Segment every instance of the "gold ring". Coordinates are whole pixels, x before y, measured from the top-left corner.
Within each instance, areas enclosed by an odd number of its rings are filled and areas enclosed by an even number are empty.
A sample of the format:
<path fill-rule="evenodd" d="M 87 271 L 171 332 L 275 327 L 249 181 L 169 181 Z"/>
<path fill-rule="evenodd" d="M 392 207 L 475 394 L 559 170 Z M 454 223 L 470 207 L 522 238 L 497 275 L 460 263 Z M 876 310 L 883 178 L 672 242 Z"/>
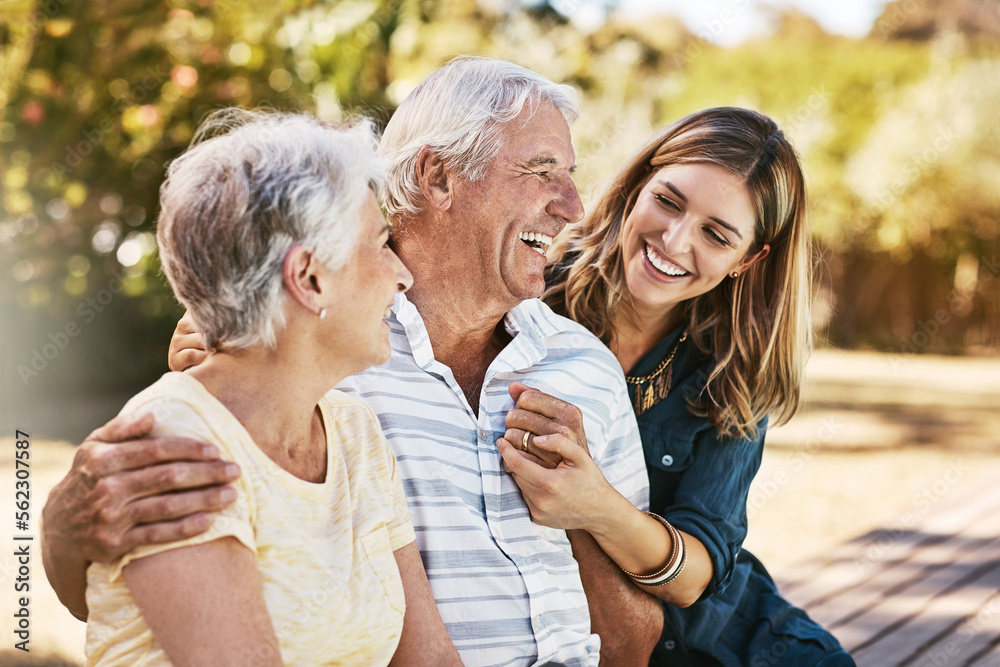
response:
<path fill-rule="evenodd" d="M 521 448 L 523 452 L 528 452 L 529 438 L 531 433 L 525 430 L 521 443 Z"/>

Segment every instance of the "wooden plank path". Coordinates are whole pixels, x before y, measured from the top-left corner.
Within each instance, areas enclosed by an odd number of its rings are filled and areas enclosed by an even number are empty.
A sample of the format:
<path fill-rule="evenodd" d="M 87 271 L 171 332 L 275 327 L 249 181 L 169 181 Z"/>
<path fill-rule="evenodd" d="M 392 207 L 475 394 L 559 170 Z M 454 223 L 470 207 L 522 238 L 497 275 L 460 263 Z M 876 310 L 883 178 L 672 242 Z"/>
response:
<path fill-rule="evenodd" d="M 899 525 L 873 531 L 839 547 L 826 557 L 787 569 L 775 577 L 783 594 L 833 632 L 861 667 L 1000 667 L 1000 480 L 987 479 L 967 488 L 956 486 L 922 513 L 916 511 L 900 517 Z"/>

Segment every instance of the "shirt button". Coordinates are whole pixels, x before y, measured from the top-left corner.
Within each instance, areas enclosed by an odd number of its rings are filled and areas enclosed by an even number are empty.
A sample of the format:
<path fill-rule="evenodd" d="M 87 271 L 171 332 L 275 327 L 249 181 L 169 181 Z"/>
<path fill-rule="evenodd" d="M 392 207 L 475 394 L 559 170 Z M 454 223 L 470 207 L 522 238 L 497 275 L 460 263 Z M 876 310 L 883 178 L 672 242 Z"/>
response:
<path fill-rule="evenodd" d="M 672 456 L 666 453 L 661 459 L 661 464 L 666 467 L 670 467 L 673 463 L 674 460 Z"/>
<path fill-rule="evenodd" d="M 664 648 L 667 650 L 673 650 L 675 647 L 675 642 L 672 640 L 668 640 L 664 642 Z"/>
<path fill-rule="evenodd" d="M 484 429 L 480 429 L 479 434 L 480 440 L 486 443 L 490 442 L 491 435 L 492 435 L 490 431 Z"/>

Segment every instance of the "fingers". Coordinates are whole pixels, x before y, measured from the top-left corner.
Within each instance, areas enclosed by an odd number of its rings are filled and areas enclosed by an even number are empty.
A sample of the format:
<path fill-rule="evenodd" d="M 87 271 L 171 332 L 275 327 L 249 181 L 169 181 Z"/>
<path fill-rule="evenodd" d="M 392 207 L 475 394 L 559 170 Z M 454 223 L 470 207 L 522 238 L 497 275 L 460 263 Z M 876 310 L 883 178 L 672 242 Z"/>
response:
<path fill-rule="evenodd" d="M 571 464 L 578 464 L 584 461 L 590 460 L 589 454 L 581 448 L 571 439 L 560 434 L 538 435 L 531 440 L 534 450 L 539 457 L 548 456 L 558 456 L 559 459 Z"/>
<path fill-rule="evenodd" d="M 140 546 L 167 543 L 190 538 L 205 532 L 211 525 L 211 517 L 207 514 L 201 513 L 192 515 L 173 521 L 156 523 L 136 526 L 128 531 L 123 538 L 120 550 L 125 553 Z"/>
<path fill-rule="evenodd" d="M 171 523 L 184 518 L 221 510 L 233 502 L 238 496 L 232 486 L 223 486 L 155 496 L 135 501 L 130 507 L 131 519 L 138 526 L 157 523 Z"/>
<path fill-rule="evenodd" d="M 582 412 L 574 405 L 536 389 L 531 388 L 519 382 L 512 382 L 508 389 L 515 402 L 515 407 L 506 415 L 506 427 L 511 428 L 518 428 L 540 434 L 559 433 L 576 442 L 579 447 L 589 451 L 583 420 Z"/>
<path fill-rule="evenodd" d="M 74 466 L 84 478 L 91 481 L 91 487 L 102 479 L 128 471 L 135 471 L 155 465 L 179 461 L 218 461 L 219 451 L 214 445 L 185 438 L 149 438 L 111 445 L 98 441 L 90 441 L 81 446 L 77 452 Z"/>
<path fill-rule="evenodd" d="M 222 461 L 194 462 L 174 462 L 133 470 L 115 477 L 102 480 L 102 484 L 116 486 L 113 490 L 101 489 L 107 492 L 118 491 L 124 496 L 130 498 L 140 498 L 211 486 L 219 486 L 232 481 L 239 476 L 239 468 L 238 464 Z M 147 517 L 146 521 L 172 517 L 169 513 L 164 517 Z"/>
<path fill-rule="evenodd" d="M 155 418 L 151 412 L 135 417 L 118 416 L 92 432 L 86 439 L 109 443 L 116 443 L 140 437 L 149 433 L 155 425 Z"/>
<path fill-rule="evenodd" d="M 554 418 L 568 406 L 575 407 L 564 401 L 539 390 L 531 388 L 520 382 L 512 382 L 508 389 L 509 393 L 514 400 L 516 407 L 535 412 L 550 418 Z"/>
<path fill-rule="evenodd" d="M 571 438 L 575 435 L 572 428 L 533 411 L 515 407 L 506 414 L 505 423 L 508 429 L 518 429 L 524 431 L 529 431 L 534 434 L 540 434 L 559 433 Z"/>
<path fill-rule="evenodd" d="M 206 350 L 199 348 L 191 348 L 189 347 L 170 354 L 168 358 L 168 367 L 173 371 L 180 372 L 199 365 L 205 361 L 209 354 Z"/>
<path fill-rule="evenodd" d="M 205 348 L 202 335 L 186 311 L 183 317 L 179 320 L 170 342 L 168 353 L 168 367 L 173 371 L 182 371 L 202 363 L 209 353 Z"/>
<path fill-rule="evenodd" d="M 524 473 L 528 470 L 538 470 L 542 468 L 552 469 L 558 465 L 558 461 L 554 464 L 539 458 L 532 453 L 521 449 L 521 440 L 515 445 L 505 438 L 499 438 L 496 444 L 504 463 L 504 469 L 513 475 L 519 475 Z"/>
<path fill-rule="evenodd" d="M 509 385 L 508 390 L 509 394 L 516 403 L 518 401 L 520 396 L 524 391 L 530 388 L 526 385 L 518 381 L 514 381 Z"/>
<path fill-rule="evenodd" d="M 505 432 L 504 437 L 512 446 L 528 455 L 541 465 L 547 468 L 555 468 L 562 460 L 560 456 L 549 451 L 539 449 L 532 446 L 535 436 L 534 431 L 530 430 L 513 429 L 509 429 Z M 525 433 L 529 434 L 525 441 Z"/>
<path fill-rule="evenodd" d="M 175 337 L 179 334 L 185 335 L 188 334 L 200 334 L 199 331 L 190 315 L 189 311 L 185 311 L 178 323 L 175 329 Z"/>

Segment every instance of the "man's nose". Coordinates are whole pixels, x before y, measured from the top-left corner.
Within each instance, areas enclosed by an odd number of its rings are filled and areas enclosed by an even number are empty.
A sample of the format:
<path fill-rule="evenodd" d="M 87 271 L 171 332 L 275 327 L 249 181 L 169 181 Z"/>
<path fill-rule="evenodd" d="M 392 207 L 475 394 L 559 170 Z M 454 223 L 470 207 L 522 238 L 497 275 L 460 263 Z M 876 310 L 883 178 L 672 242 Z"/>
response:
<path fill-rule="evenodd" d="M 559 190 L 550 202 L 546 209 L 549 214 L 561 220 L 564 225 L 578 222 L 584 216 L 584 208 L 574 181 L 568 174 L 559 182 Z"/>
<path fill-rule="evenodd" d="M 394 254 L 396 266 L 397 292 L 405 292 L 412 286 L 413 278 L 408 269 L 399 257 Z"/>

